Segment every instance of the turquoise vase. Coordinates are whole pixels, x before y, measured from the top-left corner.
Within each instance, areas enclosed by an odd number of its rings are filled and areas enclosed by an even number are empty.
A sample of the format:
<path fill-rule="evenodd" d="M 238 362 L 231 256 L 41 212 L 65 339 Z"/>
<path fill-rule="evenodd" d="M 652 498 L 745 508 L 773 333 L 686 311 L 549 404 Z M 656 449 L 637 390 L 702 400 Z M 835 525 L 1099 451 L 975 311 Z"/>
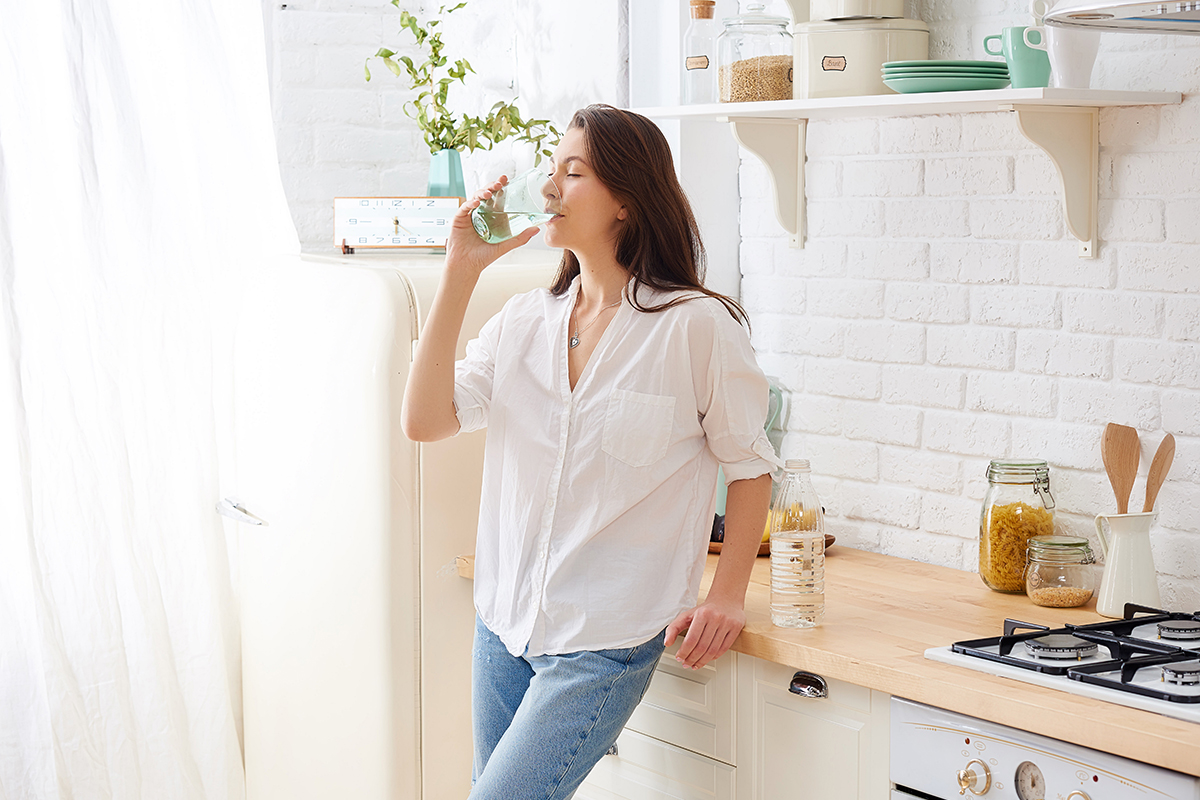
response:
<path fill-rule="evenodd" d="M 456 149 L 446 148 L 432 155 L 430 164 L 427 196 L 458 197 L 466 200 L 466 194 L 460 157 L 460 153 Z"/>

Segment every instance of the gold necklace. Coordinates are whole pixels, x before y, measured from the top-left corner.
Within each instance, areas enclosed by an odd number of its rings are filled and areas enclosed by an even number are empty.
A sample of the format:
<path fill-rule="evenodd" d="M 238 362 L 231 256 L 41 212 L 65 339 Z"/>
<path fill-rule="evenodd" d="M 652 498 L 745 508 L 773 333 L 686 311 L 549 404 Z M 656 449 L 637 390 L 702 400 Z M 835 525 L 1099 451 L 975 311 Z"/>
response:
<path fill-rule="evenodd" d="M 580 334 L 585 331 L 595 323 L 603 312 L 619 305 L 623 302 L 623 297 L 617 301 L 599 310 L 590 322 L 586 325 L 581 330 L 578 325 L 577 308 L 573 309 L 572 315 L 575 321 L 575 329 L 574 334 L 568 340 L 569 349 L 573 349 L 579 345 L 580 341 Z"/>

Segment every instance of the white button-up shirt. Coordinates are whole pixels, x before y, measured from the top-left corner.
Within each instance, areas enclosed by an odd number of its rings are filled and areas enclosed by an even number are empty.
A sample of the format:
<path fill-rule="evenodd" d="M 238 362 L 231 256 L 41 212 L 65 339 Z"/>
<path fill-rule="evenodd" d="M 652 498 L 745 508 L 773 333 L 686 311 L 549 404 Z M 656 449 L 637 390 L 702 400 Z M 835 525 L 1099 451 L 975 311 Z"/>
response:
<path fill-rule="evenodd" d="M 747 332 L 717 300 L 700 295 L 660 313 L 639 312 L 627 301 L 618 308 L 572 391 L 568 375 L 568 330 L 579 279 L 559 298 L 542 289 L 513 297 L 468 346 L 465 358 L 456 365 L 455 405 L 462 432 L 487 427 L 473 594 L 478 615 L 514 655 L 539 655 L 627 647 L 647 641 L 697 600 L 714 513 L 718 463 L 728 482 L 762 476 L 780 464 L 763 430 L 768 404 L 768 382 L 756 363 Z M 641 288 L 641 304 L 653 307 L 675 296 Z"/>

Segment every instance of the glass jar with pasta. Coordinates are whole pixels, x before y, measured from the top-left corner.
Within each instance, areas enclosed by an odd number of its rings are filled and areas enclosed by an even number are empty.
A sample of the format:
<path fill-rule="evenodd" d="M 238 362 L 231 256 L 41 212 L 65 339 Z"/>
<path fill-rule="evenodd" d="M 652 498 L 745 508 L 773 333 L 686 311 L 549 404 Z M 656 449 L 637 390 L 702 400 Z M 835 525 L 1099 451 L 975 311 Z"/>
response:
<path fill-rule="evenodd" d="M 979 548 L 979 572 L 984 584 L 994 591 L 1012 593 L 1025 593 L 1026 554 L 1029 539 L 1036 536 L 1045 536 L 1054 534 L 1054 500 L 1050 492 L 1049 467 L 1043 460 L 1008 459 L 991 461 L 987 471 L 989 484 L 982 505 Z"/>

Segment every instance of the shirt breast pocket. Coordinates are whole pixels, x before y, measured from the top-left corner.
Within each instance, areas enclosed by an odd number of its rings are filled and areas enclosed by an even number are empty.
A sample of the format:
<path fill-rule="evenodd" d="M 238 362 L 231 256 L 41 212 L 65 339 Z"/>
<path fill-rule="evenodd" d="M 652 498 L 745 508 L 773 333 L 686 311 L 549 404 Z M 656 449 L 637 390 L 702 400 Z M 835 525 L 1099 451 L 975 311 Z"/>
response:
<path fill-rule="evenodd" d="M 605 453 L 632 467 L 644 467 L 655 463 L 666 454 L 670 441 L 674 417 L 675 397 L 654 395 L 617 389 L 609 401 L 605 423 L 602 448 Z"/>

